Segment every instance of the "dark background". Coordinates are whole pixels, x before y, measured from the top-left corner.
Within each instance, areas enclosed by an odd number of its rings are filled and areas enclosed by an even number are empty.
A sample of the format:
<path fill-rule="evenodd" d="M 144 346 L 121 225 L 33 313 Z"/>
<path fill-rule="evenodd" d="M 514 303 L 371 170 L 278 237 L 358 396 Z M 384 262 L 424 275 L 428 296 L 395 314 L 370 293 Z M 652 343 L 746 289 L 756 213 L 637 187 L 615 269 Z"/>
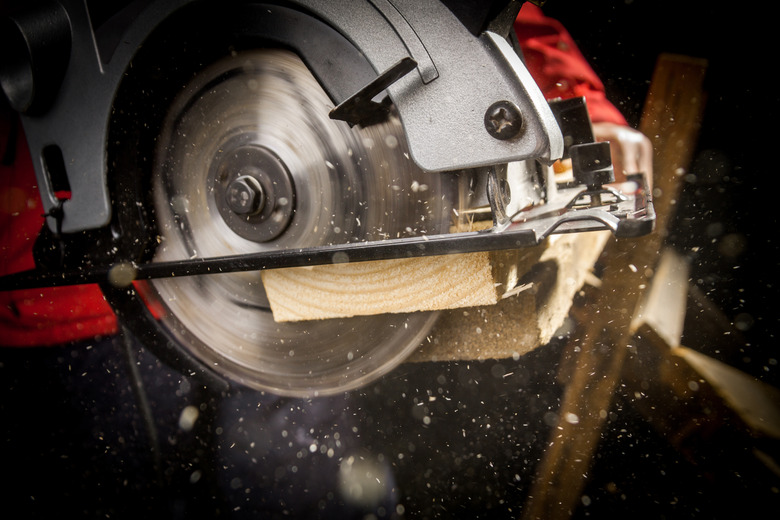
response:
<path fill-rule="evenodd" d="M 75 515 L 82 518 L 116 518 L 315 517 L 329 510 L 332 518 L 363 518 L 363 511 L 345 510 L 342 503 L 327 494 L 338 478 L 334 461 L 359 451 L 393 469 L 398 494 L 387 499 L 403 503 L 406 518 L 517 518 L 555 423 L 563 387 L 555 380 L 564 345 L 556 342 L 516 360 L 407 364 L 366 389 L 335 398 L 310 401 L 287 399 L 239 390 L 225 394 L 213 393 L 166 367 L 133 341 L 129 349 L 116 337 L 54 349 L 0 350 L 0 446 L 7 482 L 0 493 L 10 512 L 18 506 L 27 518 Z M 683 2 L 639 0 L 613 2 L 549 0 L 545 10 L 566 25 L 606 85 L 609 96 L 637 126 L 658 54 L 668 52 L 708 59 L 707 111 L 670 240 L 692 261 L 692 280 L 744 334 L 744 347 L 721 354 L 722 360 L 777 387 L 780 380 L 776 348 L 777 218 L 775 208 L 775 110 L 778 94 L 772 90 L 776 45 L 762 20 L 771 20 L 769 12 L 756 3 Z M 700 451 L 696 462 L 675 448 L 632 407 L 632 395 L 619 388 L 583 494 L 590 499 L 572 514 L 577 518 L 760 518 L 763 511 L 777 512 L 777 478 L 732 463 L 752 457 L 749 448 L 720 440 Z M 177 426 L 182 408 L 195 405 L 201 413 L 193 431 L 183 431 Z M 331 444 L 337 432 L 336 459 L 309 450 L 311 439 Z M 143 396 L 148 400 L 154 429 L 144 420 Z M 139 377 L 145 393 L 137 393 Z"/>
<path fill-rule="evenodd" d="M 777 172 L 774 143 L 778 96 L 773 80 L 778 45 L 766 22 L 772 16 L 755 4 L 729 2 L 628 0 L 613 2 L 582 2 L 551 0 L 545 4 L 545 12 L 563 22 L 605 84 L 608 96 L 636 128 L 639 124 L 647 92 L 657 58 L 662 52 L 706 59 L 708 63 L 705 81 L 706 107 L 698 142 L 669 239 L 692 260 L 692 281 L 739 327 L 749 345 L 744 351 L 723 360 L 778 387 L 780 376 L 776 352 L 778 265 Z"/>
<path fill-rule="evenodd" d="M 741 347 L 727 349 L 709 338 L 703 344 L 700 329 L 686 325 L 682 344 L 696 345 L 701 351 L 778 388 L 780 384 L 778 361 L 778 234 L 775 142 L 778 93 L 771 79 L 776 62 L 777 37 L 769 25 L 772 16 L 757 4 L 697 1 L 688 2 L 631 0 L 612 2 L 579 2 L 550 0 L 544 10 L 564 23 L 605 84 L 608 95 L 634 126 L 638 126 L 656 60 L 663 52 L 706 59 L 708 63 L 705 83 L 706 105 L 700 133 L 677 210 L 672 221 L 669 241 L 691 261 L 691 283 L 721 310 L 740 337 Z M 767 509 L 777 503 L 777 474 L 748 470 L 737 477 L 739 464 L 753 456 L 739 441 L 714 438 L 698 447 L 701 458 L 695 463 L 670 447 L 667 437 L 654 433 L 646 419 L 632 415 L 631 397 L 617 393 L 615 406 L 620 417 L 608 425 L 585 493 L 601 498 L 576 513 L 582 516 L 615 517 L 619 511 L 632 516 L 656 518 L 674 517 L 725 518 L 754 514 L 753 505 L 764 503 Z M 628 505 L 605 490 L 617 483 L 628 488 Z M 764 485 L 774 479 L 774 488 Z"/>

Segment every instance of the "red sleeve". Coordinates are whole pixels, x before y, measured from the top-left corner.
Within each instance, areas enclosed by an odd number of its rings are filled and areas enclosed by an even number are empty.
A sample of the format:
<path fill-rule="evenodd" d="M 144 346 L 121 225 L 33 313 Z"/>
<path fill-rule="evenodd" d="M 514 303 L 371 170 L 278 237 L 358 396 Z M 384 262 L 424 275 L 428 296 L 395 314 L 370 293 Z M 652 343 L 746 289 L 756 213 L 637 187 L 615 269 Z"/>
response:
<path fill-rule="evenodd" d="M 10 291 L 0 291 L 0 346 L 39 346 L 54 345 L 114 333 L 117 327 L 115 316 L 96 285 Z M 30 154 L 19 123 L 11 113 L 0 104 L 0 276 L 33 268 L 33 244 L 44 222 L 42 208 Z"/>
<path fill-rule="evenodd" d="M 545 16 L 539 7 L 526 2 L 521 9 L 514 26 L 524 57 L 528 69 L 547 99 L 562 98 L 585 97 L 593 122 L 610 122 L 627 125 L 626 119 L 614 105 L 606 98 L 604 85 L 584 58 L 570 34 L 558 21 Z"/>

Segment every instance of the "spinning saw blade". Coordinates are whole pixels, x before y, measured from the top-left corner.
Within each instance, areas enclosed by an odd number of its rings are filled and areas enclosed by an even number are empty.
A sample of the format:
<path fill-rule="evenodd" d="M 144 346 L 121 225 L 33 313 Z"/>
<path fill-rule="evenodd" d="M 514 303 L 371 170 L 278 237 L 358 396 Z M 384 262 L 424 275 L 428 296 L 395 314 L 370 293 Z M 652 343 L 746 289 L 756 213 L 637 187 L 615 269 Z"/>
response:
<path fill-rule="evenodd" d="M 166 261 L 369 240 L 445 231 L 451 214 L 452 178 L 420 171 L 409 158 L 399 121 L 391 117 L 387 122 L 362 129 L 329 119 L 330 100 L 298 56 L 286 50 L 262 50 L 237 53 L 200 72 L 171 106 L 160 138 L 153 178 L 153 198 L 161 239 L 154 261 Z M 161 325 L 202 361 L 224 375 L 253 387 L 297 395 L 323 394 L 355 388 L 393 368 L 422 342 L 435 320 L 435 314 L 386 315 L 295 324 L 274 322 L 258 271 L 190 277 L 175 277 L 150 281 L 144 289 L 148 302 L 159 309 Z"/>

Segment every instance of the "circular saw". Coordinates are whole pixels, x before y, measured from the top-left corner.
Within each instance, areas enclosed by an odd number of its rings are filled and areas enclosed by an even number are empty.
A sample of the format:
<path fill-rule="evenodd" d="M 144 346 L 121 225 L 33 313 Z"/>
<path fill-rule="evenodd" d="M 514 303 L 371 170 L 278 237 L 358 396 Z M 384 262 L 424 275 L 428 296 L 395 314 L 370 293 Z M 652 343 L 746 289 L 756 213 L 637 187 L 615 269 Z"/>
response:
<path fill-rule="evenodd" d="M 617 236 L 637 236 L 650 232 L 655 218 L 645 182 L 639 177 L 629 194 L 613 189 L 608 146 L 594 142 L 584 100 L 545 101 L 512 44 L 512 24 L 522 3 L 506 0 L 493 2 L 384 0 L 257 2 L 253 1 L 167 0 L 119 2 L 98 9 L 76 0 L 41 5 L 6 24 L 12 66 L 0 69 L 0 85 L 22 119 L 35 164 L 47 221 L 36 243 L 36 269 L 1 278 L 1 289 L 98 282 L 124 329 L 180 370 L 286 395 L 315 396 L 357 388 L 391 370 L 422 342 L 436 320 L 436 312 L 399 313 L 287 323 L 275 322 L 260 273 L 271 269 L 512 249 L 535 245 L 553 233 L 611 229 Z M 481 215 L 490 225 L 483 229 L 451 232 L 452 216 Z M 550 165 L 562 157 L 573 159 L 573 180 L 557 183 Z"/>

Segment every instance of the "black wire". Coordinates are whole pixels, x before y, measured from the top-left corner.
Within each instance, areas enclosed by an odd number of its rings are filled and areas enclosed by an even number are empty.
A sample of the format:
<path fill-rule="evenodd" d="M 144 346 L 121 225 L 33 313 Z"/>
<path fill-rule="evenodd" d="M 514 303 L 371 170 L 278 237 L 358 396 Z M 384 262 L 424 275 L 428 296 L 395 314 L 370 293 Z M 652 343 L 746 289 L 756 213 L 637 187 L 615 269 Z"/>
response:
<path fill-rule="evenodd" d="M 154 418 L 137 362 L 135 358 L 131 332 L 126 327 L 121 326 L 120 334 L 123 344 L 125 357 L 128 367 L 130 383 L 132 391 L 135 397 L 136 403 L 148 436 L 153 460 L 153 467 L 154 471 L 157 476 L 157 485 L 163 488 L 164 480 L 162 466 L 161 451 L 159 443 L 159 437 Z"/>

